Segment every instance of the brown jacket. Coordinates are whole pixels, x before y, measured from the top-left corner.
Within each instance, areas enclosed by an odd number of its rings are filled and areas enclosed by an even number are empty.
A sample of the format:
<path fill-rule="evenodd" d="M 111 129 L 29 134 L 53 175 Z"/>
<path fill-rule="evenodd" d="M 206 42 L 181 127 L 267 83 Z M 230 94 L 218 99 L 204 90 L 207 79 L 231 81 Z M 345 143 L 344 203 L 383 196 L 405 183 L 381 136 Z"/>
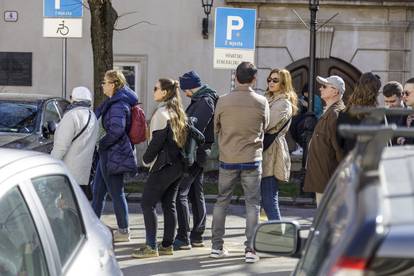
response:
<path fill-rule="evenodd" d="M 262 177 L 274 176 L 277 179 L 283 181 L 288 181 L 289 179 L 291 163 L 288 146 L 285 137 L 286 133 L 288 132 L 290 123 L 286 126 L 285 125 L 287 121 L 291 119 L 292 115 L 292 105 L 284 94 L 277 94 L 273 96 L 265 95 L 269 102 L 270 112 L 270 122 L 266 132 L 273 133 L 280 132 L 272 144 L 263 154 L 263 170 Z"/>
<path fill-rule="evenodd" d="M 250 87 L 240 86 L 231 92 L 219 98 L 216 108 L 214 118 L 215 132 L 218 136 L 219 146 L 219 160 L 226 163 L 246 163 L 258 161 L 262 161 L 262 148 L 263 134 L 269 123 L 269 106 L 265 97 L 254 92 Z"/>
<path fill-rule="evenodd" d="M 344 156 L 342 150 L 338 144 L 336 132 L 337 129 L 336 125 L 339 112 L 345 108 L 342 99 L 329 107 L 319 120 L 316 126 L 309 145 L 308 156 L 306 167 L 306 172 L 304 186 L 304 191 L 311 192 L 323 193 L 327 185 L 330 178 L 333 174 L 338 165 Z"/>

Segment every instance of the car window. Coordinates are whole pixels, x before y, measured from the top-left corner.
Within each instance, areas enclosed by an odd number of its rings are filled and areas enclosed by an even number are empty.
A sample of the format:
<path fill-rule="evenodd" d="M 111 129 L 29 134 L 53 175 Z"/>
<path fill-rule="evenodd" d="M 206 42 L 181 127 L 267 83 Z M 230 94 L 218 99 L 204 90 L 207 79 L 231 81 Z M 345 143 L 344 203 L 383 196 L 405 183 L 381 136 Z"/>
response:
<path fill-rule="evenodd" d="M 22 102 L 2 101 L 0 104 L 0 132 L 28 133 L 32 133 L 35 129 L 36 121 L 36 117 L 38 112 L 38 108 L 36 103 L 30 102 Z"/>
<path fill-rule="evenodd" d="M 328 197 L 326 201 L 319 208 L 322 210 L 317 219 L 314 229 L 309 238 L 307 246 L 303 256 L 299 275 L 302 275 L 304 271 L 306 275 L 318 275 L 318 271 L 322 266 L 324 262 L 328 257 L 335 244 L 342 238 L 346 228 L 350 223 L 352 207 L 348 198 L 351 197 L 351 193 L 354 193 L 352 189 L 349 189 L 351 181 L 355 178 L 356 171 L 351 172 L 351 168 L 343 168 L 336 173 L 328 190 L 324 195 Z"/>
<path fill-rule="evenodd" d="M 54 101 L 51 101 L 46 104 L 46 105 L 44 117 L 44 122 L 51 122 L 49 121 L 59 122 L 60 120 L 60 116 Z"/>
<path fill-rule="evenodd" d="M 62 265 L 63 266 L 67 263 L 71 255 L 82 241 L 85 236 L 85 232 L 81 220 L 81 215 L 69 180 L 66 176 L 60 175 L 54 175 L 50 176 L 44 176 L 32 179 L 32 182 L 37 193 L 45 210 L 51 226 L 57 245 Z"/>
<path fill-rule="evenodd" d="M 18 188 L 13 188 L 0 198 L 0 275 L 4 276 L 19 275 L 49 275 L 42 245 L 32 217 L 26 204 Z"/>
<path fill-rule="evenodd" d="M 61 118 L 62 118 L 64 113 L 66 109 L 69 104 L 69 102 L 62 100 L 57 100 L 57 104 L 60 114 Z"/>

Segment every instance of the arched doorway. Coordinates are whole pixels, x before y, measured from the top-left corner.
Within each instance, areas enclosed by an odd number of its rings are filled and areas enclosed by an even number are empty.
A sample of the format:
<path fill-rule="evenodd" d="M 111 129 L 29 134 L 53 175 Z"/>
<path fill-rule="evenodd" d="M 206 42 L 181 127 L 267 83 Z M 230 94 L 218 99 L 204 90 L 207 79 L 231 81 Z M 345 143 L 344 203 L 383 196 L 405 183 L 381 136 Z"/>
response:
<path fill-rule="evenodd" d="M 361 73 L 357 68 L 350 64 L 337 58 L 332 57 L 328 59 L 316 59 L 316 74 L 321 76 L 326 77 L 330 75 L 337 75 L 343 78 L 345 82 L 346 91 L 343 98 L 346 104 L 348 98 L 361 74 Z M 295 89 L 299 94 L 304 84 L 308 82 L 308 76 L 309 58 L 304 58 L 293 63 L 285 68 L 290 71 Z M 316 89 L 316 93 L 319 94 L 319 89 Z"/>

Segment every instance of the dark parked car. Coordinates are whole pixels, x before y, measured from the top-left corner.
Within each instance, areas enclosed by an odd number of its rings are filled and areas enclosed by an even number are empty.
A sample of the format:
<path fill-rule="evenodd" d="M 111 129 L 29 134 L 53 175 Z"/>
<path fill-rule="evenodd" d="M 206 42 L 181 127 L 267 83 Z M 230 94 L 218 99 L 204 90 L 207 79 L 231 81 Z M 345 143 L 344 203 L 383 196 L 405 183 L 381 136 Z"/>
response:
<path fill-rule="evenodd" d="M 35 150 L 49 153 L 53 147 L 53 138 L 52 134 L 56 125 L 61 119 L 65 110 L 69 103 L 68 101 L 62 98 L 47 95 L 29 94 L 22 94 L 0 93 L 0 147 Z"/>
<path fill-rule="evenodd" d="M 270 222 L 258 226 L 253 244 L 257 251 L 282 255 L 301 257 L 292 275 L 414 275 L 414 146 L 385 147 L 393 136 L 413 136 L 413 129 L 397 129 L 393 126 L 360 126 L 356 127 L 344 126 L 341 131 L 350 135 L 358 135 L 358 144 L 340 165 L 331 179 L 310 229 L 306 230 L 310 236 L 303 237 L 305 232 L 297 222 Z"/>

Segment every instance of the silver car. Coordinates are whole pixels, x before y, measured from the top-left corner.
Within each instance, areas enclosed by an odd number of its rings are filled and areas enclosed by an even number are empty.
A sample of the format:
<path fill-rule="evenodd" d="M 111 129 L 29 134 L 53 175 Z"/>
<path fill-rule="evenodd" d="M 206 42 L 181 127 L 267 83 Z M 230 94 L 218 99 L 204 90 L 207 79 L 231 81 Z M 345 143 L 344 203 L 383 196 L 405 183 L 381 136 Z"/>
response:
<path fill-rule="evenodd" d="M 10 149 L 0 149 L 0 276 L 15 275 L 122 275 L 113 250 L 112 236 L 108 228 L 97 218 L 82 191 L 68 172 L 62 162 L 55 160 L 43 153 Z"/>

